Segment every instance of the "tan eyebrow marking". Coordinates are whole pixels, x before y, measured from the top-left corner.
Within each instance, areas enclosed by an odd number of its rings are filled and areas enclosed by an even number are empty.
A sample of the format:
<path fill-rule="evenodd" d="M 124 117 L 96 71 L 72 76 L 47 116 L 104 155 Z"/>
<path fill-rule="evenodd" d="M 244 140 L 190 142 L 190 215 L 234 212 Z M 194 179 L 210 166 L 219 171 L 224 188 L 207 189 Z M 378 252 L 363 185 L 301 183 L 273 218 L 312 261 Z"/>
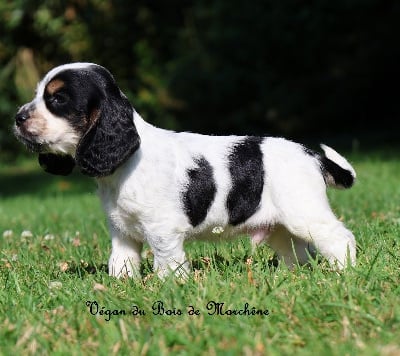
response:
<path fill-rule="evenodd" d="M 46 87 L 46 92 L 51 95 L 53 95 L 56 91 L 60 89 L 65 85 L 64 81 L 63 81 L 59 79 L 56 79 L 49 82 Z"/>

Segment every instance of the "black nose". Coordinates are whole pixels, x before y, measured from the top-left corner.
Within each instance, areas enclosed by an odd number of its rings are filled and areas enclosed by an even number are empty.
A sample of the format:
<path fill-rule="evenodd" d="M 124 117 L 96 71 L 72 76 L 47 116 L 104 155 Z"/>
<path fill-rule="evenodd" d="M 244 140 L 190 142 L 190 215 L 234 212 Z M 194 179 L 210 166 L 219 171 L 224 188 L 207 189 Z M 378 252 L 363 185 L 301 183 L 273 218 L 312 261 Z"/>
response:
<path fill-rule="evenodd" d="M 29 117 L 28 111 L 24 110 L 22 110 L 17 113 L 15 118 L 16 124 L 17 126 L 21 126 Z"/>

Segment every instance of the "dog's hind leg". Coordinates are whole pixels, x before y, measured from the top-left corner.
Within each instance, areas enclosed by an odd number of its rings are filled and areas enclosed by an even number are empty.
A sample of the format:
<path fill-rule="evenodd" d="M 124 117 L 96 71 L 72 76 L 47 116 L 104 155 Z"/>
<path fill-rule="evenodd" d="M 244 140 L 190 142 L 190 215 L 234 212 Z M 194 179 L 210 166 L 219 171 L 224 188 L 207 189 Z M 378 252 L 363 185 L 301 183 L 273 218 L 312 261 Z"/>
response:
<path fill-rule="evenodd" d="M 353 235 L 333 214 L 329 217 L 316 216 L 314 219 L 309 216 L 303 218 L 291 219 L 285 225 L 289 232 L 305 243 L 312 243 L 320 253 L 324 257 L 328 260 L 331 265 L 339 269 L 342 269 L 349 265 L 355 265 L 356 261 L 356 243 Z"/>
<path fill-rule="evenodd" d="M 257 246 L 263 242 L 267 243 L 269 247 L 273 249 L 277 257 L 286 264 L 289 268 L 293 268 L 297 264 L 301 265 L 306 264 L 310 256 L 315 256 L 315 248 L 312 243 L 303 240 L 298 238 L 292 234 L 282 225 L 278 225 L 272 228 L 264 229 L 261 228 L 253 231 L 250 236 L 253 251 Z"/>
<path fill-rule="evenodd" d="M 279 191 L 284 191 L 286 194 L 278 194 L 274 195 L 274 203 L 277 208 L 277 221 L 287 229 L 289 233 L 306 243 L 312 243 L 320 253 L 324 257 L 328 260 L 331 265 L 339 269 L 343 269 L 348 265 L 355 265 L 356 259 L 356 245 L 354 236 L 333 213 L 330 207 L 326 192 L 326 185 L 319 171 L 308 170 L 304 171 L 297 169 L 296 177 L 301 184 L 301 189 L 296 185 L 284 181 L 280 182 Z"/>
<path fill-rule="evenodd" d="M 267 240 L 267 244 L 274 250 L 278 258 L 286 264 L 290 269 L 297 265 L 302 265 L 307 263 L 310 257 L 315 256 L 315 248 L 312 243 L 299 238 L 292 234 L 282 225 L 278 225 L 273 231 L 270 235 Z"/>

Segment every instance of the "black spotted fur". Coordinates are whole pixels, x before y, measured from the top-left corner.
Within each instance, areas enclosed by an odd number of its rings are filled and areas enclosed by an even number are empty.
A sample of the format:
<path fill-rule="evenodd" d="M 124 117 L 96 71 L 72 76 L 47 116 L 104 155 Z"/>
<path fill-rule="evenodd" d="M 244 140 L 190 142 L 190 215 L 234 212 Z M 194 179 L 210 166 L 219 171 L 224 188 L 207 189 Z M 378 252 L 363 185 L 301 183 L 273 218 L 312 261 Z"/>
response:
<path fill-rule="evenodd" d="M 186 189 L 183 194 L 182 200 L 183 202 L 184 210 L 192 226 L 196 226 L 205 220 L 209 209 L 215 197 L 216 191 L 217 191 L 215 181 L 213 175 L 213 170 L 209 162 L 202 156 L 195 159 L 196 167 L 187 170 L 187 174 L 189 179 Z"/>
<path fill-rule="evenodd" d="M 226 205 L 228 210 L 229 218 L 229 224 L 233 225 L 237 225 L 244 222 L 257 211 L 260 204 L 264 183 L 264 178 L 263 155 L 260 146 L 264 138 L 259 137 L 249 136 L 233 146 L 228 157 L 229 171 L 231 175 L 232 183 L 232 187 L 228 194 Z"/>

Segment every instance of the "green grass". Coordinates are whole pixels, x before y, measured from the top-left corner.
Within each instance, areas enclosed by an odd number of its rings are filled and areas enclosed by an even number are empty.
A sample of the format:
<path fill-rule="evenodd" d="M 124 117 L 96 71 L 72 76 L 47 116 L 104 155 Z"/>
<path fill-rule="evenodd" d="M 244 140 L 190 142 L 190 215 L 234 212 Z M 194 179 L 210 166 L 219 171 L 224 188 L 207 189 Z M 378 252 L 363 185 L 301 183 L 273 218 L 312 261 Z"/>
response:
<path fill-rule="evenodd" d="M 323 354 L 328 355 L 398 355 L 400 351 L 400 188 L 399 181 L 400 163 L 394 151 L 353 155 L 352 159 L 359 176 L 357 185 L 349 191 L 329 191 L 330 200 L 335 211 L 356 235 L 358 246 L 358 265 L 341 274 L 331 271 L 325 263 L 288 271 L 284 266 L 270 267 L 272 252 L 267 246 L 260 247 L 252 257 L 248 239 L 216 244 L 194 242 L 186 246 L 195 271 L 185 284 L 172 278 L 161 282 L 151 272 L 152 256 L 146 249 L 142 280 L 117 280 L 108 276 L 106 266 L 110 250 L 110 245 L 104 216 L 97 198 L 93 181 L 78 175 L 66 178 L 53 177 L 41 172 L 35 162 L 25 160 L 14 165 L 1 165 L 0 170 L 0 354 L 98 354 L 102 355 L 123 354 L 237 355 L 293 355 Z M 208 315 L 208 301 L 223 302 L 225 309 L 242 309 L 247 302 L 250 307 L 270 311 L 268 316 Z M 152 304 L 162 300 L 164 307 L 183 315 L 153 315 Z M 86 301 L 96 301 L 104 315 L 91 315 Z M 134 306 L 145 311 L 145 315 L 136 316 L 129 314 Z M 191 305 L 198 310 L 200 315 L 187 315 Z M 127 315 L 107 315 L 123 310 Z"/>

